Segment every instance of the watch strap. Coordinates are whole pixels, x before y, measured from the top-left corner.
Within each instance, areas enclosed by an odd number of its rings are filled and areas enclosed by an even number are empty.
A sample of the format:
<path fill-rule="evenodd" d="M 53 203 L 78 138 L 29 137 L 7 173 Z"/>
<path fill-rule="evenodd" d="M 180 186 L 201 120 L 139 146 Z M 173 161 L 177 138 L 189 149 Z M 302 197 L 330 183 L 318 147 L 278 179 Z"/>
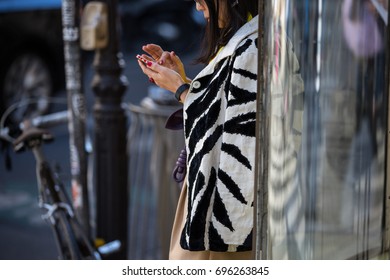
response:
<path fill-rule="evenodd" d="M 186 83 L 185 83 L 178 87 L 178 88 L 175 93 L 175 97 L 177 101 L 181 102 L 180 100 L 180 96 L 182 95 L 184 91 L 188 90 L 190 88 L 190 84 Z"/>

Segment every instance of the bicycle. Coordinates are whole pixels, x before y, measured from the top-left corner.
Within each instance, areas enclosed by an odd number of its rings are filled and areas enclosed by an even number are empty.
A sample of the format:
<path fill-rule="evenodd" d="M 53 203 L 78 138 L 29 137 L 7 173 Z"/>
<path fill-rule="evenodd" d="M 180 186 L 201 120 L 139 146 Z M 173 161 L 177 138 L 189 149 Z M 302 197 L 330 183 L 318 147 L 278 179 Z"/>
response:
<path fill-rule="evenodd" d="M 79 260 L 83 259 L 94 260 L 100 260 L 109 255 L 119 250 L 121 245 L 120 241 L 116 240 L 100 246 L 96 245 L 97 241 L 93 242 L 87 235 L 74 211 L 72 202 L 66 190 L 57 173 L 53 171 L 46 159 L 42 149 L 43 145 L 54 140 L 54 138 L 47 129 L 48 127 L 59 124 L 68 122 L 68 111 L 64 111 L 24 120 L 20 124 L 16 125 L 4 126 L 4 118 L 1 119 L 0 126 L 0 140 L 12 144 L 16 152 L 29 151 L 33 153 L 36 163 L 36 171 L 39 207 L 45 211 L 41 218 L 49 222 L 53 231 L 60 259 L 67 260 Z"/>

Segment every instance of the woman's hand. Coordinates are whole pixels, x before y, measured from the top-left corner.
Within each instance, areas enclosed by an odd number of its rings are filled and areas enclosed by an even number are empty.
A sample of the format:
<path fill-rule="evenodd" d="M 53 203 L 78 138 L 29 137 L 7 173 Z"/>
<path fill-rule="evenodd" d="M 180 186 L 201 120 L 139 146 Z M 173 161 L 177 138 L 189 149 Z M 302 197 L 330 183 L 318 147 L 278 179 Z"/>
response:
<path fill-rule="evenodd" d="M 142 47 L 142 50 L 148 54 L 153 60 L 153 61 L 158 62 L 163 55 L 164 51 L 159 45 L 153 44 L 147 44 Z"/>
<path fill-rule="evenodd" d="M 142 49 L 149 55 L 142 55 L 142 56 L 150 61 L 153 61 L 170 69 L 180 74 L 180 75 L 184 81 L 189 82 L 191 81 L 186 77 L 186 75 L 185 70 L 182 62 L 178 56 L 176 55 L 174 51 L 168 52 L 169 51 L 164 51 L 160 46 L 153 44 L 148 44 L 142 47 Z"/>
<path fill-rule="evenodd" d="M 139 65 L 146 76 L 153 80 L 156 85 L 160 87 L 175 93 L 180 86 L 186 82 L 179 73 L 169 68 L 164 65 L 161 65 L 155 62 L 149 61 L 145 64 L 138 60 Z"/>

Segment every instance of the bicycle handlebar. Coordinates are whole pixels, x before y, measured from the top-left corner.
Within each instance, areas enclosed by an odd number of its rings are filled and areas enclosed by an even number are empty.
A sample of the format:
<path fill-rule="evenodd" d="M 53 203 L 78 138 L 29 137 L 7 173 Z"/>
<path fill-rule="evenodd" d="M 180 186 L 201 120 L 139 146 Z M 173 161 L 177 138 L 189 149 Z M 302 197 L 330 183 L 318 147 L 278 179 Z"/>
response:
<path fill-rule="evenodd" d="M 29 127 L 48 128 L 56 125 L 68 123 L 69 118 L 69 112 L 67 111 L 61 111 L 59 112 L 58 112 L 46 115 L 35 117 L 28 120 L 30 123 Z M 8 142 L 12 143 L 15 139 L 10 135 L 12 131 L 12 128 L 8 127 L 1 127 L 0 130 L 0 139 L 4 140 Z M 13 128 L 15 129 L 19 129 L 23 131 L 26 127 L 25 122 L 21 122 L 18 126 Z"/>
<path fill-rule="evenodd" d="M 34 127 L 47 128 L 60 124 L 64 124 L 68 122 L 69 118 L 69 112 L 67 111 L 60 111 L 62 112 L 58 112 L 46 115 L 35 117 L 31 119 L 31 125 Z M 23 121 L 20 126 L 20 129 L 24 129 Z"/>

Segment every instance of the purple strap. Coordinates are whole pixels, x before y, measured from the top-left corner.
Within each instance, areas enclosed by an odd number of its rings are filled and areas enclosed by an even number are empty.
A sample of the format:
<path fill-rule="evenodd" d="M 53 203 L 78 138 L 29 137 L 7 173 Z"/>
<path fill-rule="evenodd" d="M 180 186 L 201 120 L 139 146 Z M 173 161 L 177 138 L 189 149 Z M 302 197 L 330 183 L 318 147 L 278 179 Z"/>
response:
<path fill-rule="evenodd" d="M 172 175 L 174 180 L 178 183 L 179 183 L 183 182 L 186 175 L 186 160 L 187 156 L 186 151 L 187 150 L 183 149 L 180 154 L 176 163 L 176 167 L 174 168 L 173 173 Z"/>
<path fill-rule="evenodd" d="M 186 175 L 186 162 L 187 156 L 186 151 L 187 150 L 183 149 L 180 154 L 177 160 L 175 168 L 174 168 L 172 176 L 174 180 L 178 183 L 179 183 L 183 182 Z M 168 129 L 175 130 L 179 130 L 183 129 L 183 110 L 181 107 L 180 109 L 171 114 L 168 119 L 165 127 Z"/>

